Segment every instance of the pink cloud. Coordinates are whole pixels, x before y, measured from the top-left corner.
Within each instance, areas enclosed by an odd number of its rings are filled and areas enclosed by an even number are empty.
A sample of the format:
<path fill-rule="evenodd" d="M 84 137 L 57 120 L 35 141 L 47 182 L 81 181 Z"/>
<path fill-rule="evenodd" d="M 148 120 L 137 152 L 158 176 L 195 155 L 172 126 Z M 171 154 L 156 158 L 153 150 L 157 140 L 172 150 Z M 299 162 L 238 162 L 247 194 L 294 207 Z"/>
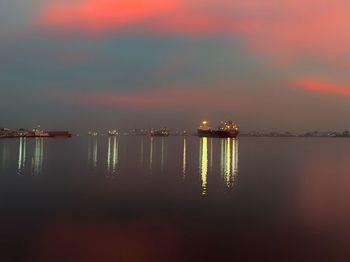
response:
<path fill-rule="evenodd" d="M 350 4 L 345 1 L 340 0 L 332 1 L 332 4 L 328 1 L 316 0 L 303 1 L 299 0 L 290 0 L 286 1 L 282 1 L 278 8 L 272 6 L 273 14 L 275 18 L 270 20 L 259 18 L 258 22 L 262 25 L 258 32 L 254 32 L 249 35 L 251 44 L 258 49 L 274 53 L 281 54 L 286 58 L 294 58 L 295 56 L 312 55 L 326 57 L 330 57 L 344 53 L 349 52 L 350 36 L 350 20 L 347 18 L 350 11 Z"/>
<path fill-rule="evenodd" d="M 350 11 L 350 2 L 342 0 L 327 1 L 323 0 L 283 0 L 279 1 L 269 0 L 263 1 L 257 0 L 142 0 L 84 0 L 77 2 L 61 2 L 53 1 L 43 11 L 40 19 L 44 25 L 58 27 L 66 29 L 71 28 L 80 28 L 89 32 L 93 31 L 102 32 L 126 26 L 132 24 L 138 24 L 148 30 L 152 30 L 159 33 L 205 33 L 222 32 L 231 33 L 242 32 L 249 46 L 255 50 L 281 55 L 283 60 L 287 61 L 297 55 L 312 54 L 326 56 L 331 56 L 348 52 L 350 44 L 350 22 L 348 18 Z"/>
<path fill-rule="evenodd" d="M 338 81 L 333 81 L 321 79 L 311 78 L 307 78 L 303 79 L 300 79 L 293 81 L 293 85 L 299 88 L 327 94 L 332 94 L 344 96 L 350 96 L 350 85 L 348 84 L 342 83 Z"/>
<path fill-rule="evenodd" d="M 140 21 L 161 14 L 167 13 L 172 11 L 176 8 L 176 4 L 175 0 L 101 0 L 83 0 L 85 1 L 61 2 L 53 2 L 44 9 L 41 19 L 44 24 L 54 26 L 61 27 L 66 29 L 73 28 L 81 28 L 86 30 L 99 31 L 103 31 L 123 26 Z"/>
<path fill-rule="evenodd" d="M 250 31 L 257 26 L 248 20 L 240 20 L 232 17 L 212 15 L 209 8 L 200 9 L 190 1 L 176 0 L 122 0 L 118 1 L 110 0 L 85 0 L 77 2 L 59 2 L 53 1 L 43 9 L 40 19 L 41 24 L 45 26 L 60 28 L 67 30 L 79 29 L 89 33 L 103 33 L 130 25 L 144 25 L 146 30 L 147 28 L 159 33 L 208 33 L 237 30 L 238 31 Z M 228 1 L 222 1 L 219 6 L 225 8 L 227 4 L 232 7 Z M 205 3 L 203 0 L 203 6 L 210 7 L 215 1 Z"/>
<path fill-rule="evenodd" d="M 67 103 L 90 106 L 95 106 L 117 108 L 159 109 L 191 109 L 200 107 L 220 109 L 233 109 L 233 108 L 245 106 L 242 100 L 232 96 L 232 92 L 230 93 L 229 89 L 224 89 L 219 92 L 214 90 L 204 89 L 182 88 L 169 88 L 165 89 L 159 89 L 153 90 L 132 92 L 128 91 L 120 92 L 122 91 L 88 92 L 65 93 L 55 94 L 48 94 L 47 96 L 52 99 Z"/>

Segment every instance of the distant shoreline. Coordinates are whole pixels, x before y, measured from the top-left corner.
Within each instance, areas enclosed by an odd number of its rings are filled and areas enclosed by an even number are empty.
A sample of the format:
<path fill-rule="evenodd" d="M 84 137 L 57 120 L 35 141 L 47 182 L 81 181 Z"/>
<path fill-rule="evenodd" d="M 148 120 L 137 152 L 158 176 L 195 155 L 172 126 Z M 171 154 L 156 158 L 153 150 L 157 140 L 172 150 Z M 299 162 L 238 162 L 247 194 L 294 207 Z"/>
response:
<path fill-rule="evenodd" d="M 350 138 L 350 136 L 308 136 L 304 135 L 294 136 L 287 136 L 283 135 L 279 136 L 265 135 L 239 135 L 236 139 L 243 138 Z M 7 139 L 26 138 L 30 139 L 39 138 L 62 139 L 66 139 L 69 137 L 59 136 L 55 137 L 43 136 L 0 136 L 0 139 Z M 126 135 L 110 136 L 106 135 L 92 136 L 87 135 L 84 137 L 142 137 L 157 138 L 157 137 L 141 135 Z M 175 135 L 171 135 L 168 137 L 185 137 L 183 138 L 190 137 L 195 137 L 202 138 L 197 135 L 187 135 L 183 136 Z M 83 137 L 80 135 L 72 135 L 72 137 Z M 225 138 L 218 138 L 221 139 L 227 139 Z"/>

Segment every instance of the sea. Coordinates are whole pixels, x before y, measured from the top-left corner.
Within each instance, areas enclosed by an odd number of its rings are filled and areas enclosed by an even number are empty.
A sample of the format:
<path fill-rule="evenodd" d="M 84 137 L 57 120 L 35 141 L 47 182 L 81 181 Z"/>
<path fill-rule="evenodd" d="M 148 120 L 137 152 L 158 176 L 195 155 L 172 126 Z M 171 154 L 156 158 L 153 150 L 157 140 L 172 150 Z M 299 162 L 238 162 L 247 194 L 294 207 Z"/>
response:
<path fill-rule="evenodd" d="M 141 136 L 80 136 L 68 139 L 52 138 L 32 138 L 0 139 L 0 261 L 193 261 L 350 261 L 350 221 L 350 138 L 264 138 L 242 137 L 237 139 L 203 138 L 188 136 L 155 137 Z"/>

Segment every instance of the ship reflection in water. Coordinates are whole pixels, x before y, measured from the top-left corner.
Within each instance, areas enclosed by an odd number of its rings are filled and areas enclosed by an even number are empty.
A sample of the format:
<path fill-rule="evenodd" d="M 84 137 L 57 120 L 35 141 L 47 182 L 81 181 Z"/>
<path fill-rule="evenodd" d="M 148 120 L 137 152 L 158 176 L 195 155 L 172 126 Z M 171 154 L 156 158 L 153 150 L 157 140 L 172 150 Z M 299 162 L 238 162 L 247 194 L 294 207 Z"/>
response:
<path fill-rule="evenodd" d="M 204 196 L 207 192 L 207 185 L 208 167 L 208 138 L 205 137 L 201 139 L 200 148 L 200 169 L 202 185 L 202 193 Z"/>
<path fill-rule="evenodd" d="M 348 243 L 350 238 L 349 181 L 350 164 L 348 157 L 350 150 L 347 139 L 266 138 L 245 138 L 235 139 L 185 136 L 151 137 L 100 136 L 96 137 L 75 137 L 71 139 L 21 138 L 0 141 L 0 190 L 1 208 L 0 225 L 3 249 L 0 255 L 0 261 L 203 261 L 349 261 Z"/>
<path fill-rule="evenodd" d="M 227 188 L 231 188 L 235 183 L 236 178 L 238 173 L 238 141 L 235 139 L 232 140 L 228 138 L 228 139 L 223 140 L 221 143 L 221 174 L 223 177 Z"/>
<path fill-rule="evenodd" d="M 35 138 L 35 140 L 29 142 L 26 137 L 20 137 L 18 143 L 18 149 L 17 174 L 21 176 L 26 174 L 27 170 L 30 170 L 29 174 L 34 176 L 41 175 L 42 173 L 44 158 L 44 148 L 45 138 Z M 28 143 L 30 148 L 29 153 L 29 157 L 27 153 Z M 27 160 L 28 159 L 30 160 L 28 165 Z"/>
<path fill-rule="evenodd" d="M 186 157 L 186 138 L 184 138 L 183 143 L 183 151 L 182 166 L 182 176 L 184 180 L 186 177 L 186 160 L 187 162 Z"/>
<path fill-rule="evenodd" d="M 165 172 L 164 171 L 164 166 L 167 160 L 167 139 L 163 137 L 161 139 L 161 173 Z"/>
<path fill-rule="evenodd" d="M 23 174 L 25 170 L 26 156 L 26 145 L 27 139 L 25 137 L 21 137 L 19 142 L 18 165 L 18 175 L 22 175 Z"/>
<path fill-rule="evenodd" d="M 108 144 L 107 163 L 107 176 L 112 177 L 116 175 L 117 173 L 117 169 L 119 153 L 118 138 L 115 136 L 110 136 L 108 139 Z"/>
<path fill-rule="evenodd" d="M 220 150 L 221 155 L 220 164 L 220 175 L 222 176 L 222 180 L 227 188 L 230 189 L 235 185 L 237 181 L 238 171 L 238 139 L 225 138 L 227 139 L 221 139 L 221 146 Z M 201 177 L 202 187 L 202 194 L 206 196 L 208 189 L 208 178 L 209 170 L 213 173 L 213 139 L 211 138 L 202 137 L 200 144 L 200 166 L 199 168 Z M 208 143 L 210 143 L 210 151 L 209 148 Z M 209 154 L 210 156 L 210 162 L 209 159 Z"/>
<path fill-rule="evenodd" d="M 35 138 L 35 144 L 34 153 L 32 159 L 32 175 L 37 176 L 35 175 L 39 175 L 42 173 L 44 150 L 44 138 Z"/>
<path fill-rule="evenodd" d="M 150 173 L 152 174 L 153 159 L 154 147 L 154 139 L 152 136 L 150 139 L 150 155 L 149 159 L 150 167 Z"/>
<path fill-rule="evenodd" d="M 94 168 L 98 167 L 97 166 L 98 154 L 98 138 L 93 136 L 89 138 L 88 145 L 88 161 L 90 167 L 90 165 Z"/>
<path fill-rule="evenodd" d="M 150 173 L 151 175 L 155 172 L 159 171 L 159 174 L 162 174 L 167 173 L 168 159 L 168 139 L 170 138 L 164 137 L 159 137 L 151 136 L 149 140 L 149 161 Z M 143 167 L 143 154 L 144 140 L 142 137 L 141 142 L 141 148 L 142 154 L 141 163 L 141 167 Z"/>
<path fill-rule="evenodd" d="M 32 140 L 24 137 L 13 140 L 4 140 L 0 145 L 0 172 L 7 170 L 20 176 L 29 175 L 35 176 L 56 173 L 58 173 L 54 165 L 65 166 L 65 174 L 91 174 L 103 176 L 109 178 L 132 179 L 135 174 L 141 174 L 146 178 L 150 176 L 162 176 L 161 180 L 180 181 L 185 185 L 199 189 L 204 196 L 219 188 L 231 189 L 237 181 L 238 167 L 238 140 L 230 138 L 186 137 L 124 137 L 118 136 L 98 137 L 92 136 L 87 138 L 73 138 L 69 140 L 52 140 L 44 138 L 36 138 Z M 80 148 L 85 145 L 87 146 L 87 159 Z"/>

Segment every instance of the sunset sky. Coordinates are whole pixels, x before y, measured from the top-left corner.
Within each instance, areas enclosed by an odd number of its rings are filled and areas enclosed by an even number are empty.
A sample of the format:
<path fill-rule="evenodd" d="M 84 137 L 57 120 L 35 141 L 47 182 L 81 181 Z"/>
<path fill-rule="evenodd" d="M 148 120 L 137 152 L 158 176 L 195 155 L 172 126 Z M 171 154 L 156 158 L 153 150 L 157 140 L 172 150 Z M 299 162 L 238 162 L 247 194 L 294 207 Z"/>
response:
<path fill-rule="evenodd" d="M 278 131 L 339 130 L 350 129 L 350 0 L 113 0 L 0 0 L 0 127 L 32 127 L 38 125 L 50 129 L 69 129 L 75 131 L 97 129 L 169 126 L 173 129 L 195 129 L 202 119 L 209 119 L 213 123 L 226 119 L 234 119 L 246 131 Z"/>

